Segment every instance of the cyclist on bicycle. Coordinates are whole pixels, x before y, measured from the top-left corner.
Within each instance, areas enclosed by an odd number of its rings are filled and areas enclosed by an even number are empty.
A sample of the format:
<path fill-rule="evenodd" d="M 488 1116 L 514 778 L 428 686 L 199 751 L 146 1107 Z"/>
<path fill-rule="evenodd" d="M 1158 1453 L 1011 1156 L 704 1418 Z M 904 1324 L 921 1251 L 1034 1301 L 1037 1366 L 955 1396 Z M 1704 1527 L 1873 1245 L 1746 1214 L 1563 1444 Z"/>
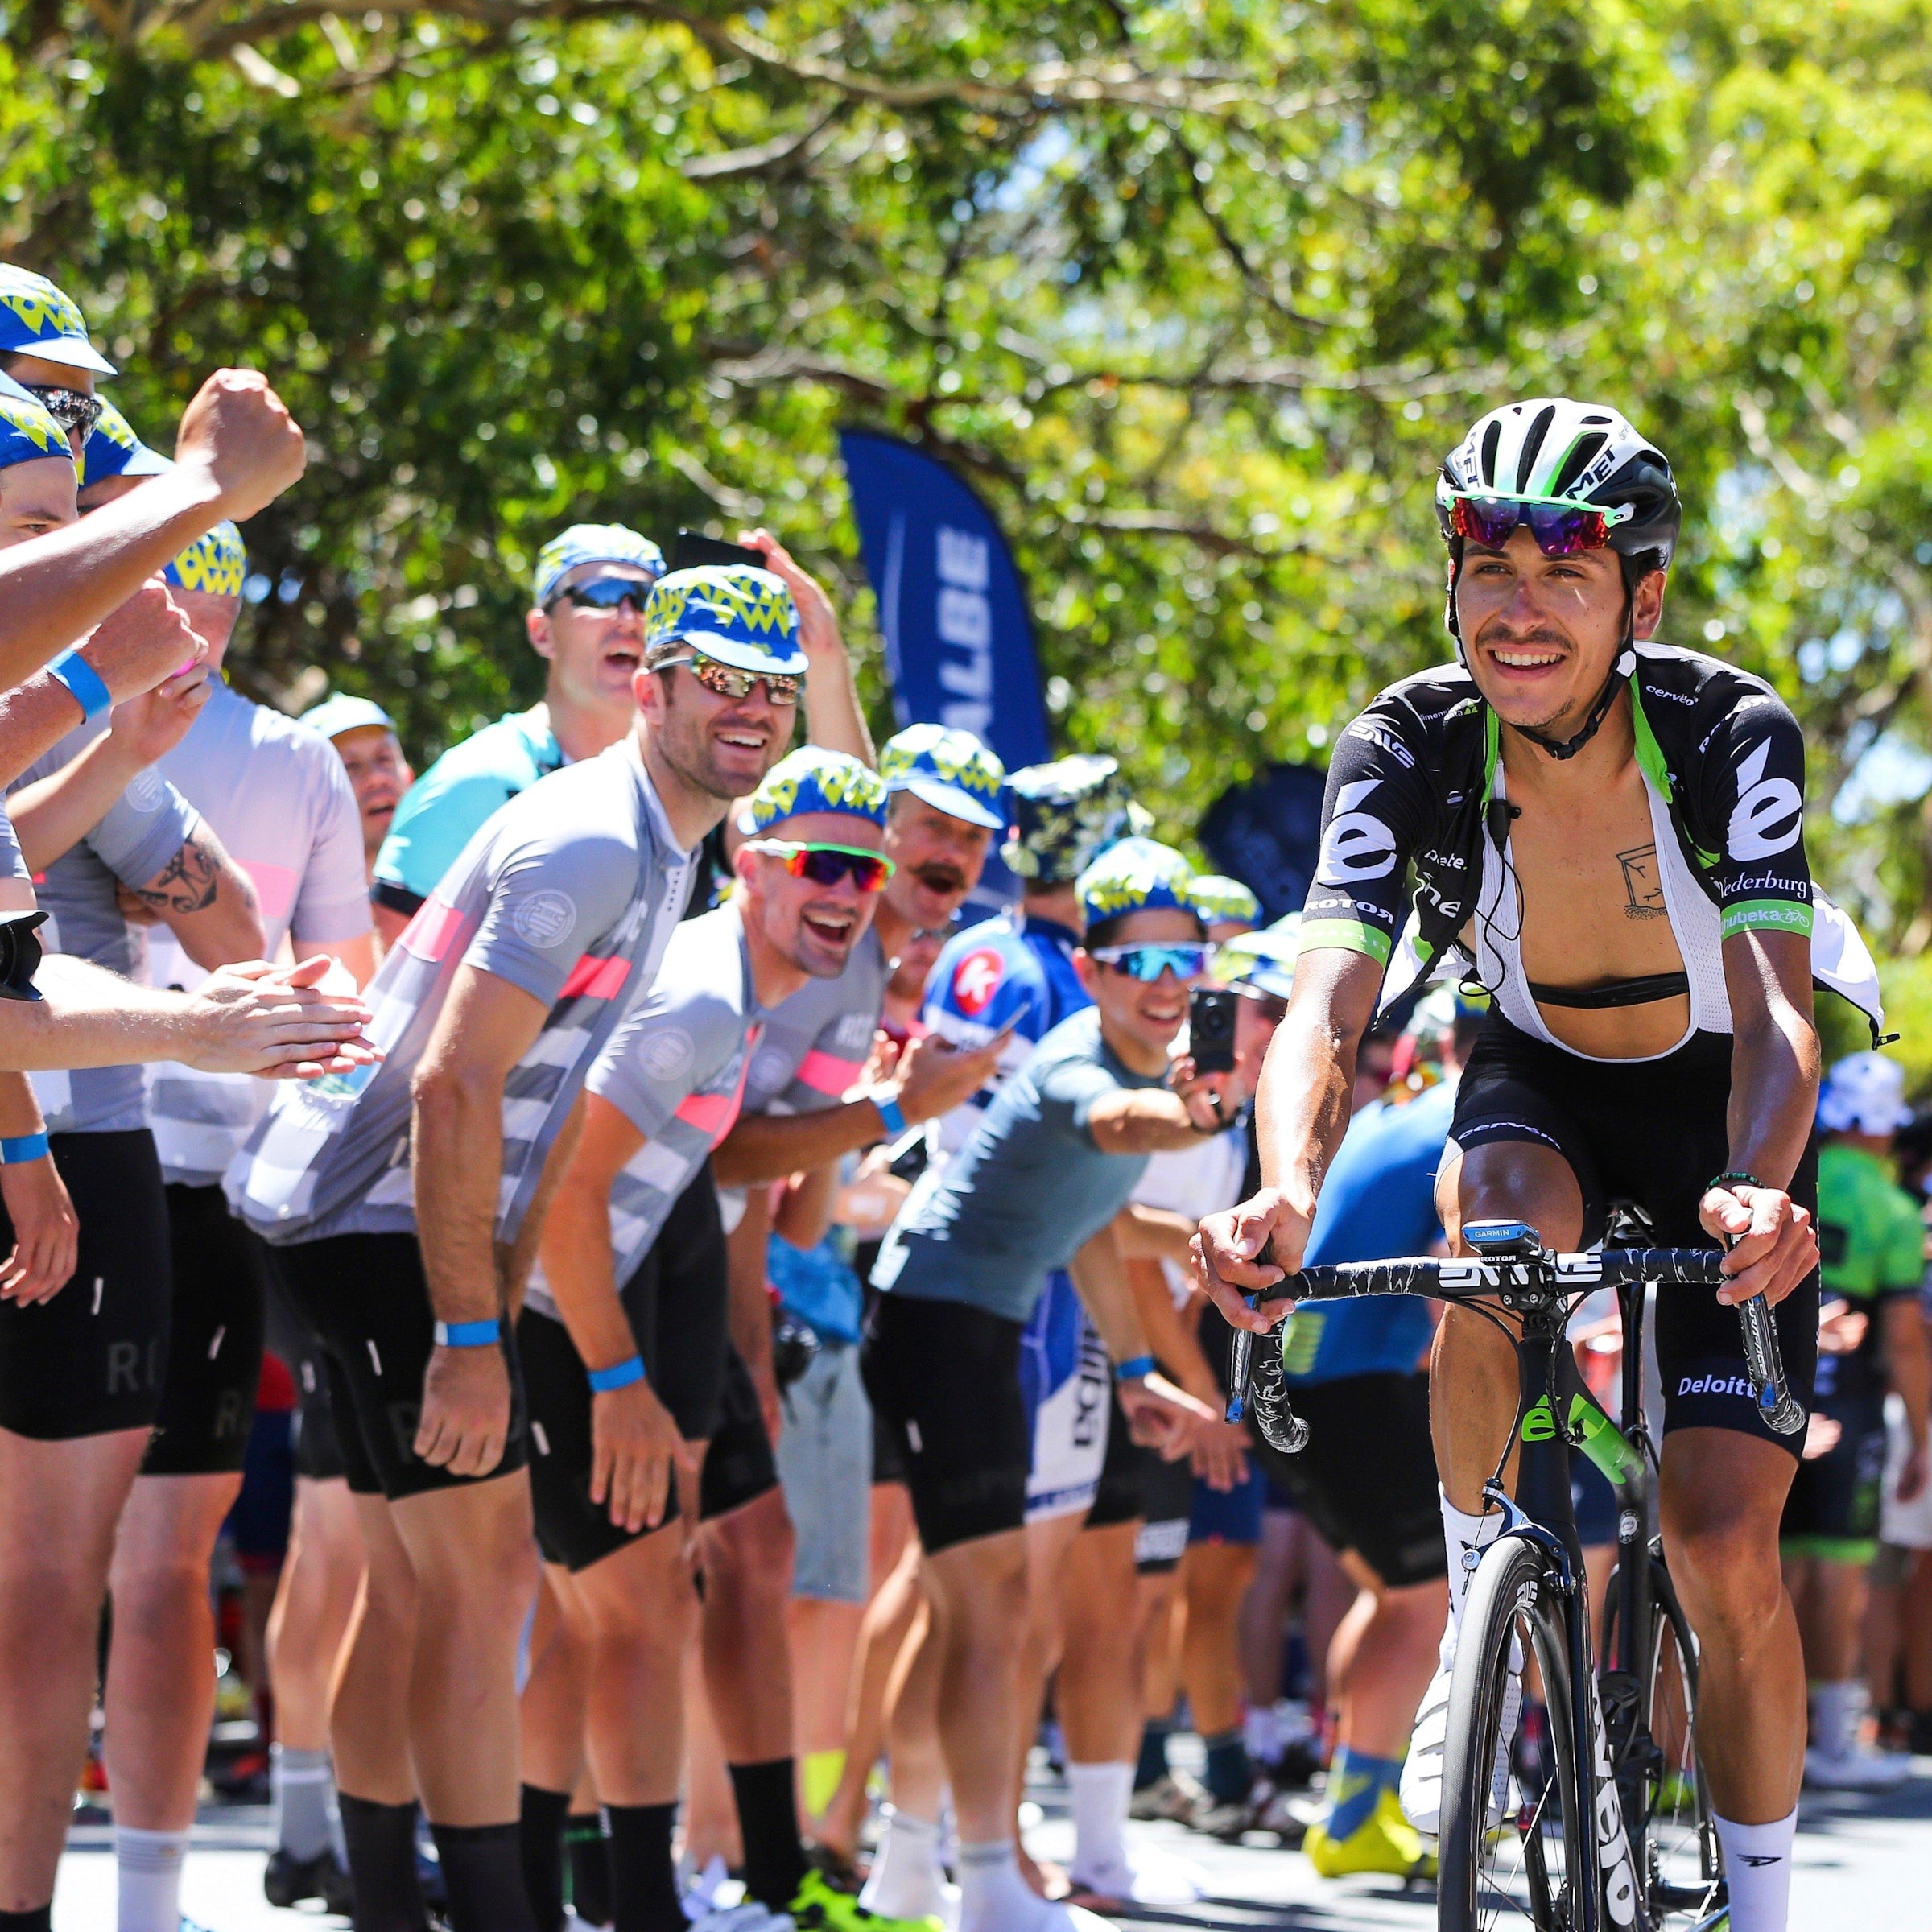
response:
<path fill-rule="evenodd" d="M 1805 1736 L 1805 1686 L 1795 1623 L 1778 1574 L 1778 1525 L 1801 1438 L 1773 1435 L 1756 1409 L 1732 1304 L 1761 1291 L 1773 1305 L 1792 1390 L 1809 1397 L 1817 1336 L 1813 973 L 1876 1010 L 1868 957 L 1841 914 L 1812 889 L 1802 840 L 1804 745 L 1798 724 L 1768 684 L 1706 655 L 1653 643 L 1682 513 L 1668 462 L 1616 411 L 1556 398 L 1510 404 L 1482 418 L 1443 465 L 1435 502 L 1448 552 L 1447 618 L 1459 661 L 1392 686 L 1342 735 L 1329 774 L 1321 857 L 1307 904 L 1293 999 L 1259 1089 L 1262 1189 L 1241 1207 L 1204 1220 L 1195 1249 L 1203 1283 L 1232 1320 L 1260 1332 L 1274 1320 L 1242 1298 L 1301 1265 L 1324 1176 L 1347 1123 L 1354 1057 L 1405 919 L 1407 868 L 1418 874 L 1410 960 L 1479 978 L 1495 1001 L 1460 1084 L 1438 1195 L 1455 1251 L 1465 1221 L 1515 1217 L 1560 1251 L 1600 1237 L 1608 1199 L 1632 1199 L 1649 1213 L 1659 1244 L 1725 1241 L 1730 1283 L 1715 1298 L 1682 1288 L 1660 1295 L 1656 1339 L 1666 1393 L 1660 1505 L 1674 1574 L 1703 1652 L 1699 1728 L 1740 1932 L 1782 1928 Z M 1431 1411 L 1452 1585 L 1451 1618 L 1402 1781 L 1404 1806 L 1419 1827 L 1438 1827 L 1448 1687 L 1463 1596 L 1497 1519 L 1482 1517 L 1482 1486 L 1505 1449 L 1518 1395 L 1510 1338 L 1474 1310 L 1451 1308 L 1433 1352 Z"/>

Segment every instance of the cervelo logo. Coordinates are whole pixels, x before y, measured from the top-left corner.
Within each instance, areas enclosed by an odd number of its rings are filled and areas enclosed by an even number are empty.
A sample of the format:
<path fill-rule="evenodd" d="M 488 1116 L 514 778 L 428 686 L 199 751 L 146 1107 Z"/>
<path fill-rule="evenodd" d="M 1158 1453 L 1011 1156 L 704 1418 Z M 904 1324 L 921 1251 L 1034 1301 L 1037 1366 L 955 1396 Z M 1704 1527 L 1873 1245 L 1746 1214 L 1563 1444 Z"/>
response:
<path fill-rule="evenodd" d="M 1003 977 L 1005 961 L 996 948 L 980 948 L 967 954 L 956 969 L 953 984 L 954 1003 L 968 1018 L 976 1018 L 989 1005 Z"/>
<path fill-rule="evenodd" d="M 1755 1402 L 1757 1392 L 1749 1378 L 1737 1375 L 1706 1374 L 1681 1378 L 1678 1393 L 1679 1396 L 1704 1393 L 1739 1397 Z"/>
<path fill-rule="evenodd" d="M 1336 795 L 1335 813 L 1325 832 L 1317 878 L 1325 885 L 1381 878 L 1394 870 L 1397 856 L 1393 833 L 1381 819 L 1355 809 L 1380 782 L 1373 778 L 1343 785 Z"/>
<path fill-rule="evenodd" d="M 1770 749 L 1769 739 L 1761 741 L 1744 760 L 1738 772 L 1739 798 L 1728 824 L 1728 844 L 1730 857 L 1740 862 L 1765 858 L 1789 848 L 1797 840 L 1802 824 L 1802 799 L 1796 784 L 1784 777 L 1763 777 Z"/>

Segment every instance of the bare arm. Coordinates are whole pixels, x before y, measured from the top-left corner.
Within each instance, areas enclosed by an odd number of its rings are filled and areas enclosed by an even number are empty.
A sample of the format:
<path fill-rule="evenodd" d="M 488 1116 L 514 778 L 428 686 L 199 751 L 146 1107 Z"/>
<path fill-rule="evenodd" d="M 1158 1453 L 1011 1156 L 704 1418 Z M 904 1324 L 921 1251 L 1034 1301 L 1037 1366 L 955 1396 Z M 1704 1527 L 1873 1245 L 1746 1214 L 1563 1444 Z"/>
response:
<path fill-rule="evenodd" d="M 334 1001 L 312 990 L 320 971 L 224 968 L 191 995 L 142 988 L 71 956 L 53 955 L 43 960 L 34 980 L 39 1001 L 0 1000 L 0 1067 L 20 1071 L 68 1069 L 172 1059 L 211 1071 L 242 1071 L 276 1077 L 317 1077 L 324 1073 L 353 1071 L 373 1056 L 357 1046 L 369 1014 L 360 1001 Z"/>
<path fill-rule="evenodd" d="M 13 1250 L 0 1264 L 0 1298 L 25 1307 L 50 1298 L 72 1278 L 77 1257 L 78 1220 L 69 1196 L 50 1154 L 0 1166 L 0 1193 L 14 1236 Z M 41 1134 L 45 1125 L 31 1087 L 24 1073 L 0 1073 L 0 1136 L 9 1139 Z"/>
<path fill-rule="evenodd" d="M 304 463 L 302 434 L 263 378 L 254 372 L 223 369 L 208 378 L 183 417 L 175 466 L 78 522 L 0 552 L 0 605 L 8 614 L 0 646 L 0 687 L 18 685 L 106 618 L 188 545 L 224 518 L 246 519 L 299 478 Z"/>
<path fill-rule="evenodd" d="M 1069 1264 L 1068 1272 L 1113 1363 L 1118 1366 L 1149 1357 L 1150 1352 L 1139 1307 L 1110 1224 L 1090 1239 Z M 1160 1448 L 1171 1459 L 1187 1451 L 1195 1430 L 1214 1415 L 1212 1407 L 1188 1395 L 1156 1370 L 1121 1377 L 1116 1384 L 1117 1397 L 1132 1426 L 1135 1439 Z"/>
<path fill-rule="evenodd" d="M 877 762 L 836 616 L 822 586 L 798 565 L 770 533 L 761 529 L 741 535 L 741 544 L 764 551 L 766 567 L 783 578 L 791 589 L 800 617 L 800 646 L 808 661 L 805 697 L 810 743 L 848 754 L 869 766 Z"/>
<path fill-rule="evenodd" d="M 1211 1088 L 1198 1083 L 1185 1092 L 1162 1088 L 1120 1089 L 1096 1099 L 1088 1114 L 1088 1129 L 1095 1144 L 1104 1154 L 1146 1154 L 1189 1146 L 1226 1125 L 1216 1113 Z"/>
<path fill-rule="evenodd" d="M 1357 1044 L 1371 1019 L 1383 975 L 1381 964 L 1364 955 L 1340 948 L 1319 948 L 1298 963 L 1288 1012 L 1269 1046 L 1257 1089 L 1258 1143 L 1264 1186 L 1257 1195 L 1232 1209 L 1204 1217 L 1194 1247 L 1196 1280 L 1233 1326 L 1265 1334 L 1280 1317 L 1248 1309 L 1245 1294 L 1280 1280 L 1282 1269 L 1299 1268 L 1322 1180 L 1348 1127 Z"/>
<path fill-rule="evenodd" d="M 376 968 L 375 943 L 373 933 L 366 933 L 347 939 L 301 942 L 295 948 L 298 956 L 305 958 L 317 954 L 325 955 L 341 964 L 353 976 L 358 988 L 366 987 Z"/>
<path fill-rule="evenodd" d="M 770 1225 L 769 1188 L 761 1184 L 747 1190 L 745 1212 L 728 1237 L 729 1326 L 732 1342 L 751 1375 L 766 1431 L 775 1445 L 782 1425 L 782 1405 L 778 1392 L 774 1363 L 770 1297 L 766 1291 L 767 1242 Z"/>
<path fill-rule="evenodd" d="M 1932 1406 L 1932 1346 L 1929 1346 L 1926 1320 L 1915 1294 L 1889 1298 L 1881 1305 L 1882 1339 L 1888 1381 L 1901 1398 L 1915 1455 L 1922 1461 L 1927 1445 L 1928 1411 Z"/>
<path fill-rule="evenodd" d="M 1131 1264 L 1170 1261 L 1184 1270 L 1189 1264 L 1189 1245 L 1197 1224 L 1186 1215 L 1133 1202 L 1124 1210 L 1113 1225 L 1123 1259 Z"/>
<path fill-rule="evenodd" d="M 1761 1292 L 1773 1305 L 1797 1287 L 1818 1260 L 1818 1247 L 1809 1212 L 1791 1202 L 1787 1191 L 1810 1135 L 1816 1108 L 1820 1055 L 1813 1022 L 1810 940 L 1805 935 L 1749 928 L 1724 941 L 1722 957 L 1734 1029 L 1728 1170 L 1754 1175 L 1761 1186 L 1739 1183 L 1705 1192 L 1699 1216 L 1707 1230 L 1734 1243 L 1724 1265 L 1733 1280 L 1719 1292 L 1719 1300 L 1732 1306 Z"/>
<path fill-rule="evenodd" d="M 609 1197 L 622 1166 L 643 1146 L 645 1137 L 619 1109 L 595 1095 L 585 1102 L 584 1127 L 576 1150 L 560 1175 L 538 1246 L 546 1280 L 573 1343 L 587 1368 L 595 1370 L 621 1363 L 637 1352 L 637 1344 L 619 1296 L 611 1244 Z"/>
<path fill-rule="evenodd" d="M 266 941 L 252 882 L 228 854 L 205 819 L 200 820 L 174 857 L 153 877 L 133 890 L 133 897 L 171 930 L 191 960 L 205 968 L 262 957 Z"/>
<path fill-rule="evenodd" d="M 838 1163 L 832 1162 L 795 1176 L 785 1190 L 774 1216 L 773 1229 L 793 1246 L 803 1250 L 815 1248 L 830 1229 L 838 1188 Z"/>

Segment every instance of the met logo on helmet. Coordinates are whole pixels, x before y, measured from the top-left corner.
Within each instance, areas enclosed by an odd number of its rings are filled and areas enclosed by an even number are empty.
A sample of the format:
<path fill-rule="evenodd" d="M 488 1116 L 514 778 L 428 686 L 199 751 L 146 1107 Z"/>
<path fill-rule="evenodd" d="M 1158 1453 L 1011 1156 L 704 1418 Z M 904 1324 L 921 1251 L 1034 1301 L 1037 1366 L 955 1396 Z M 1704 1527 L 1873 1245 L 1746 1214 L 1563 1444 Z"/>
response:
<path fill-rule="evenodd" d="M 991 1001 L 1004 976 L 1005 960 L 996 948 L 980 948 L 967 954 L 955 970 L 952 990 L 955 1004 L 967 1018 L 977 1018 Z"/>
<path fill-rule="evenodd" d="M 1731 857 L 1740 861 L 1755 861 L 1787 849 L 1796 841 L 1802 825 L 1802 797 L 1796 784 L 1785 777 L 1764 778 L 1771 741 L 1765 738 L 1745 758 L 1738 770 L 1738 799 L 1729 821 L 1726 840 Z"/>
<path fill-rule="evenodd" d="M 1326 829 L 1316 877 L 1323 884 L 1337 884 L 1384 877 L 1393 871 L 1397 861 L 1394 835 L 1381 819 L 1355 809 L 1381 782 L 1373 778 L 1344 785 L 1336 794 L 1335 814 Z"/>

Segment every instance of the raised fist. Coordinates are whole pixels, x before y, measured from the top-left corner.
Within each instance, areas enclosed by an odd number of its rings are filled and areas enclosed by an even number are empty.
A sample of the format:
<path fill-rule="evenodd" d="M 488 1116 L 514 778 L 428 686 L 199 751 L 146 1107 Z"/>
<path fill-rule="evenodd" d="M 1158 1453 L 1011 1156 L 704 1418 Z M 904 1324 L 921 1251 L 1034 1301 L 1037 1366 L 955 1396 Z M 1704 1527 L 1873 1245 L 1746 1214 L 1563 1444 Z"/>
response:
<path fill-rule="evenodd" d="M 239 522 L 254 515 L 299 479 L 306 463 L 305 444 L 302 431 L 263 375 L 254 370 L 222 368 L 208 377 L 184 414 L 177 436 L 176 461 L 185 469 L 199 469 L 213 480 L 220 494 L 219 514 Z"/>
<path fill-rule="evenodd" d="M 104 682 L 117 705 L 151 691 L 205 656 L 207 647 L 160 576 L 154 576 L 99 625 L 81 647 L 81 655 Z"/>

